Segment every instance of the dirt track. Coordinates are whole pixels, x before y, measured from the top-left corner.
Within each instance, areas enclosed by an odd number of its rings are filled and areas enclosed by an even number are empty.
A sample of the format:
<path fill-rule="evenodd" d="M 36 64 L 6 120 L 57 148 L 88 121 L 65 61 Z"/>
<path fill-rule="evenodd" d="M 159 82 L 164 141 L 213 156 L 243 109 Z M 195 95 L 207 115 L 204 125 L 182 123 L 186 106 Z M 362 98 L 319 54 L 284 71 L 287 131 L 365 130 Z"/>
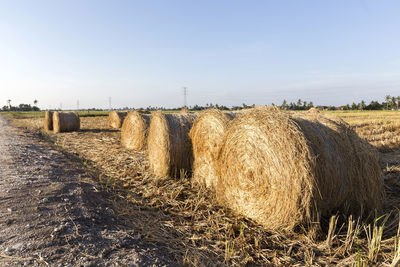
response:
<path fill-rule="evenodd" d="M 152 245 L 141 241 L 141 234 L 125 227 L 123 221 L 117 217 L 105 194 L 99 191 L 99 186 L 85 172 L 80 164 L 71 160 L 60 152 L 52 148 L 49 144 L 30 134 L 9 125 L 6 119 L 0 115 L 0 266 L 26 265 L 31 266 L 120 266 L 154 266 L 174 265 L 162 244 Z"/>

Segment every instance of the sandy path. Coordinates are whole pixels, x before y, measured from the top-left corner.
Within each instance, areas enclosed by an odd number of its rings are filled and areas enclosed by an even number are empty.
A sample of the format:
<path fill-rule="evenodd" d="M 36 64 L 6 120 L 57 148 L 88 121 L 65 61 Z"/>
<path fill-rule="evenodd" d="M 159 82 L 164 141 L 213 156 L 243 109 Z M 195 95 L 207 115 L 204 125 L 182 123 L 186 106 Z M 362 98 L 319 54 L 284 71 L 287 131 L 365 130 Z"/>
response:
<path fill-rule="evenodd" d="M 155 245 L 144 243 L 141 239 L 140 233 L 129 230 L 119 221 L 103 193 L 99 192 L 98 186 L 84 171 L 80 164 L 72 161 L 60 152 L 54 149 L 50 145 L 29 133 L 24 132 L 9 125 L 5 118 L 0 115 L 0 266 L 26 265 L 31 266 L 43 265 L 58 266 L 157 266 L 172 265 L 167 254 L 160 244 Z"/>

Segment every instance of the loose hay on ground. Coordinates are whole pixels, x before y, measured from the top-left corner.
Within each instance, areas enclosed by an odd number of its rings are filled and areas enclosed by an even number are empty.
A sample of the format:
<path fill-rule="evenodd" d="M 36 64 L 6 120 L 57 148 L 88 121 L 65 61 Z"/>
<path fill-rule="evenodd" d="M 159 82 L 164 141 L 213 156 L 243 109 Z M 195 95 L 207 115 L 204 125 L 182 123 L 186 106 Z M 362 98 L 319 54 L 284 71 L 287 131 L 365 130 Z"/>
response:
<path fill-rule="evenodd" d="M 122 146 L 128 149 L 137 150 L 142 150 L 145 148 L 147 141 L 147 137 L 148 129 L 150 122 L 150 115 L 140 113 L 137 111 L 129 112 L 123 123 L 121 130 L 121 142 Z"/>
<path fill-rule="evenodd" d="M 64 113 L 58 112 L 54 112 L 53 115 L 53 128 L 55 133 L 64 132 L 76 131 L 80 129 L 80 120 L 79 115 L 75 112 L 62 112 Z"/>
<path fill-rule="evenodd" d="M 197 115 L 192 113 L 180 114 L 165 114 L 161 111 L 157 111 L 152 116 L 149 128 L 148 141 L 148 153 L 150 168 L 157 177 L 178 177 L 182 176 L 184 171 L 188 175 L 190 175 L 192 165 L 193 157 L 191 141 L 189 137 L 189 132 Z"/>
<path fill-rule="evenodd" d="M 255 220 L 269 229 L 284 229 L 291 230 L 300 225 L 310 225 L 320 222 L 320 216 L 327 218 L 335 213 L 361 215 L 362 210 L 369 212 L 380 209 L 383 201 L 383 183 L 376 150 L 359 137 L 346 123 L 339 119 L 325 117 L 318 113 L 312 112 L 286 114 L 277 110 L 273 111 L 259 108 L 240 116 L 233 121 L 225 136 L 218 159 L 218 168 L 217 197 L 221 203 L 237 212 Z"/>
<path fill-rule="evenodd" d="M 192 141 L 194 161 L 193 164 L 193 172 L 192 181 L 213 190 L 215 189 L 216 174 L 215 172 L 216 158 L 225 133 L 231 120 L 235 117 L 235 114 L 226 112 L 225 113 L 215 109 L 211 109 L 203 112 L 200 115 L 195 121 L 190 132 L 190 137 Z"/>
<path fill-rule="evenodd" d="M 111 111 L 109 114 L 108 121 L 109 127 L 112 128 L 118 129 L 121 128 L 124 120 L 127 115 L 127 112 L 123 111 L 124 112 L 115 111 Z"/>

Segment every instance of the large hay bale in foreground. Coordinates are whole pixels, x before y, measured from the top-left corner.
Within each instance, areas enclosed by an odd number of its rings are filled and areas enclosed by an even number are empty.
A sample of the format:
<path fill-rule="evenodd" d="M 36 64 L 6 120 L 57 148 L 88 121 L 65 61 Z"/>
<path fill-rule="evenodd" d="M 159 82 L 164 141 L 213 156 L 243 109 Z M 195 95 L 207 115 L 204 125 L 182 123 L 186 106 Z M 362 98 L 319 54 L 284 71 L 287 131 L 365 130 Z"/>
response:
<path fill-rule="evenodd" d="M 45 113 L 44 126 L 44 130 L 47 131 L 52 131 L 53 129 L 53 112 L 51 111 L 46 111 Z"/>
<path fill-rule="evenodd" d="M 289 115 L 279 111 L 268 111 L 264 109 L 255 109 L 233 120 L 222 143 L 218 161 L 217 199 L 238 213 L 253 219 L 267 228 L 292 230 L 299 225 L 311 225 L 319 222 L 321 217 L 328 218 L 333 214 L 351 214 L 358 215 L 380 209 L 383 201 L 383 183 L 376 150 L 357 135 L 346 123 L 339 119 L 326 117 L 318 113 L 308 112 Z"/>
<path fill-rule="evenodd" d="M 63 132 L 76 131 L 80 129 L 80 120 L 79 115 L 75 112 L 62 112 L 64 113 L 58 112 L 54 112 L 53 115 L 53 128 L 55 133 Z"/>
<path fill-rule="evenodd" d="M 190 136 L 192 141 L 194 161 L 193 164 L 193 172 L 192 181 L 211 189 L 215 189 L 216 176 L 215 169 L 216 161 L 221 143 L 231 120 L 236 116 L 232 112 L 225 113 L 215 109 L 210 109 L 201 113 L 200 116 L 196 119 L 190 132 Z"/>
<path fill-rule="evenodd" d="M 121 143 L 123 147 L 130 149 L 137 150 L 141 150 L 145 148 L 148 130 L 150 122 L 150 116 L 146 114 L 142 114 L 137 111 L 133 111 L 128 113 L 127 117 L 124 120 L 121 130 Z"/>
<path fill-rule="evenodd" d="M 110 111 L 108 119 L 108 124 L 110 128 L 114 128 L 117 129 L 121 128 L 124 120 L 127 115 L 127 112 Z"/>
<path fill-rule="evenodd" d="M 190 175 L 193 158 L 191 141 L 188 134 L 197 115 L 192 113 L 182 114 L 165 114 L 161 111 L 157 111 L 152 116 L 149 128 L 147 143 L 150 168 L 157 177 L 179 177 L 182 175 L 182 171 Z"/>

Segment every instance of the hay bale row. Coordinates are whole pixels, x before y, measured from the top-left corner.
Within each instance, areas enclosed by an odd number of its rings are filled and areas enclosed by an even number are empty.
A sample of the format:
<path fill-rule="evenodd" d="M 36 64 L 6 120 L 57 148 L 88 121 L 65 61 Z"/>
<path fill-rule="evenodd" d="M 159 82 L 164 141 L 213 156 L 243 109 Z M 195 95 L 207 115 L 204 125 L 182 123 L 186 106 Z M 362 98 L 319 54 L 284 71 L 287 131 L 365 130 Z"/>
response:
<path fill-rule="evenodd" d="M 335 213 L 361 215 L 362 211 L 367 212 L 380 209 L 383 201 L 383 183 L 376 150 L 363 140 L 343 121 L 334 117 L 328 117 L 314 111 L 305 113 L 285 113 L 276 109 L 256 108 L 237 115 L 214 110 L 207 110 L 199 116 L 193 113 L 175 114 L 165 114 L 160 111 L 154 113 L 152 117 L 136 112 L 130 112 L 123 123 L 121 131 L 121 144 L 128 149 L 141 150 L 146 146 L 146 140 L 150 168 L 156 177 L 180 177 L 184 174 L 190 175 L 193 167 L 193 181 L 215 190 L 219 202 L 237 213 L 248 217 L 270 229 L 282 229 L 291 230 L 300 225 L 309 225 L 319 222 L 322 217 L 328 217 Z M 55 112 L 52 126 L 56 132 L 58 121 L 64 120 Z"/>
<path fill-rule="evenodd" d="M 147 149 L 148 153 L 150 168 L 157 177 L 180 177 L 183 175 L 190 175 L 193 158 L 191 141 L 189 137 L 189 132 L 197 115 L 192 113 L 180 114 L 165 114 L 161 111 L 157 111 L 152 116 L 149 128 Z"/>
<path fill-rule="evenodd" d="M 129 112 L 122 125 L 121 132 L 121 142 L 122 146 L 128 149 L 137 150 L 142 150 L 146 147 L 147 139 L 148 128 L 150 124 L 150 115 L 140 113 L 137 111 Z"/>
<path fill-rule="evenodd" d="M 46 111 L 45 113 L 44 126 L 44 130 L 47 131 L 52 131 L 52 130 L 56 133 L 63 132 L 76 131 L 80 129 L 80 120 L 79 115 L 75 112 L 58 112 Z"/>
<path fill-rule="evenodd" d="M 263 109 L 255 109 L 235 119 L 224 136 L 217 160 L 217 174 L 216 191 L 218 201 L 238 213 L 246 216 L 271 229 L 284 229 L 291 230 L 300 224 L 309 225 L 320 221 L 320 217 L 328 217 L 335 213 L 360 215 L 363 210 L 367 212 L 381 208 L 383 197 L 383 185 L 380 167 L 378 163 L 376 150 L 359 137 L 346 123 L 339 119 L 326 117 L 316 112 L 291 114 Z"/>
<path fill-rule="evenodd" d="M 53 129 L 55 133 L 64 132 L 76 131 L 80 129 L 80 120 L 79 115 L 75 112 L 54 112 L 53 115 Z"/>
<path fill-rule="evenodd" d="M 123 111 L 124 112 L 112 111 L 109 114 L 108 120 L 108 124 L 110 128 L 118 129 L 122 127 L 123 123 L 124 120 L 127 115 L 127 112 Z"/>

